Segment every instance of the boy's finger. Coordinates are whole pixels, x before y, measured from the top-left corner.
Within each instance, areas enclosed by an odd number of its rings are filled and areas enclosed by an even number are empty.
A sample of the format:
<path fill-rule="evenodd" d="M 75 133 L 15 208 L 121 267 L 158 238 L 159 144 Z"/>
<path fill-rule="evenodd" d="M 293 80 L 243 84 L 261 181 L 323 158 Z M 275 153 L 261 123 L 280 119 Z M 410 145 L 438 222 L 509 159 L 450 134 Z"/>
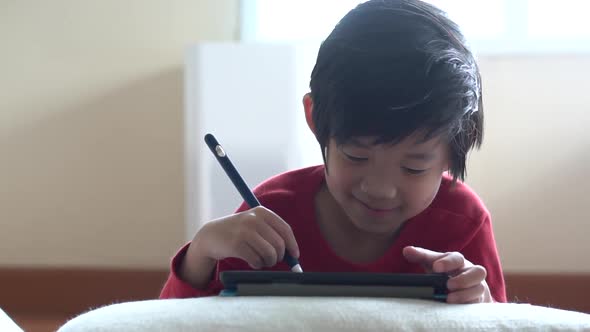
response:
<path fill-rule="evenodd" d="M 263 265 L 268 267 L 273 266 L 277 263 L 277 255 L 276 251 L 272 245 L 267 241 L 259 234 L 257 232 L 253 232 L 253 236 L 249 238 L 247 242 L 252 249 L 257 253 L 263 263 Z"/>
<path fill-rule="evenodd" d="M 285 242 L 282 238 L 271 226 L 264 222 L 257 223 L 257 230 L 260 235 L 268 242 L 272 245 L 276 252 L 277 256 L 277 261 L 282 261 L 283 259 L 286 247 Z"/>
<path fill-rule="evenodd" d="M 450 292 L 447 296 L 447 303 L 463 304 L 472 303 L 478 303 L 483 302 L 484 299 L 485 287 L 482 283 L 470 288 L 458 290 L 453 292 Z"/>
<path fill-rule="evenodd" d="M 242 248 L 240 248 L 239 254 L 237 257 L 247 262 L 250 267 L 254 269 L 258 269 L 262 268 L 264 264 L 261 258 L 258 254 L 252 247 L 252 246 L 247 243 L 246 242 Z"/>
<path fill-rule="evenodd" d="M 267 223 L 270 226 L 278 233 L 285 242 L 286 250 L 295 258 L 299 258 L 299 248 L 292 230 L 289 224 L 288 225 L 285 221 L 272 211 L 264 208 L 264 219 Z"/>
<path fill-rule="evenodd" d="M 487 275 L 486 269 L 484 267 L 477 265 L 478 266 L 473 266 L 466 269 L 457 275 L 450 278 L 447 283 L 447 287 L 450 291 L 469 288 L 476 286 L 484 281 Z"/>
<path fill-rule="evenodd" d="M 418 247 L 410 246 L 406 246 L 402 252 L 404 256 L 409 262 L 414 263 L 420 264 L 429 272 L 433 272 L 433 263 L 437 260 L 447 255 L 447 253 L 441 253 Z"/>
<path fill-rule="evenodd" d="M 462 269 L 465 267 L 465 263 L 466 261 L 461 253 L 457 252 L 449 252 L 434 261 L 432 267 L 434 272 L 441 273 L 448 273 Z"/>

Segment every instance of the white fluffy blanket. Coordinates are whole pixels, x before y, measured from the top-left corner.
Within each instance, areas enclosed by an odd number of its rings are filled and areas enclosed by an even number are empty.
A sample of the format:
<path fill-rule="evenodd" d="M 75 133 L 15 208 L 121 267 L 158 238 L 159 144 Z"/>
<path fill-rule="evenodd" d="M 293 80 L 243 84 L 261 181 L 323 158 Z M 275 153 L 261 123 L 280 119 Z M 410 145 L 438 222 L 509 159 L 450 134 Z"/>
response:
<path fill-rule="evenodd" d="M 590 315 L 581 313 L 524 304 L 492 304 L 452 305 L 430 301 L 403 299 L 364 298 L 263 297 L 209 297 L 204 298 L 177 300 L 155 300 L 114 304 L 85 313 L 66 323 L 58 332 L 101 331 L 252 331 L 258 332 L 273 331 L 472 331 L 590 331 Z"/>

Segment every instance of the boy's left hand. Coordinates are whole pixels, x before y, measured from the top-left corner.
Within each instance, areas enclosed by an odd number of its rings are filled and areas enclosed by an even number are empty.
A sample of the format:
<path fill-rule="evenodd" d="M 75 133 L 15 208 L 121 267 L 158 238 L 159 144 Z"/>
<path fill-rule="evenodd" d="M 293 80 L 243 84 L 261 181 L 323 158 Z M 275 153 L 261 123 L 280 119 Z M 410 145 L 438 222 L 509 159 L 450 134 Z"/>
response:
<path fill-rule="evenodd" d="M 447 303 L 460 303 L 462 304 L 471 303 L 494 302 L 487 284 L 485 280 L 486 276 L 486 270 L 483 266 L 475 265 L 469 261 L 459 252 L 451 252 L 441 253 L 418 247 L 408 246 L 403 249 L 403 254 L 409 262 L 420 264 L 430 273 L 447 273 L 450 277 L 446 285 L 449 291 L 447 298 Z"/>

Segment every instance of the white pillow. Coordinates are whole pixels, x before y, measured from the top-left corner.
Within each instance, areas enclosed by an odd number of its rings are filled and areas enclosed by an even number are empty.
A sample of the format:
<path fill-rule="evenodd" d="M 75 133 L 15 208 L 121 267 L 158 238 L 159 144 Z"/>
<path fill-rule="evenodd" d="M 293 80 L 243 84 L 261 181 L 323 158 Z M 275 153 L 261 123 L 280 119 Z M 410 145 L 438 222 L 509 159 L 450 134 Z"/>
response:
<path fill-rule="evenodd" d="M 260 332 L 269 331 L 382 331 L 388 330 L 403 331 L 511 331 L 536 330 L 569 331 L 590 331 L 590 315 L 582 313 L 522 304 L 487 304 L 453 305 L 431 301 L 384 298 L 293 297 L 207 297 L 191 299 L 155 300 L 114 304 L 85 313 L 66 323 L 58 332 L 101 331 L 250 331 Z"/>

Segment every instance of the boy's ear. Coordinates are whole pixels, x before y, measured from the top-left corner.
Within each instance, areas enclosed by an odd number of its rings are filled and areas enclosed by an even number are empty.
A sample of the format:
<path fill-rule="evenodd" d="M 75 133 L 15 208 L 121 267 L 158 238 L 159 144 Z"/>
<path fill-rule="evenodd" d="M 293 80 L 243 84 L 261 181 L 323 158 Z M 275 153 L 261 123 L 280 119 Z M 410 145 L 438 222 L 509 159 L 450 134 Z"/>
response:
<path fill-rule="evenodd" d="M 314 124 L 312 115 L 313 111 L 313 101 L 311 97 L 310 93 L 306 93 L 303 98 L 303 103 L 306 120 L 307 123 L 310 129 L 313 133 L 314 135 L 316 134 L 315 129 L 315 124 Z"/>

